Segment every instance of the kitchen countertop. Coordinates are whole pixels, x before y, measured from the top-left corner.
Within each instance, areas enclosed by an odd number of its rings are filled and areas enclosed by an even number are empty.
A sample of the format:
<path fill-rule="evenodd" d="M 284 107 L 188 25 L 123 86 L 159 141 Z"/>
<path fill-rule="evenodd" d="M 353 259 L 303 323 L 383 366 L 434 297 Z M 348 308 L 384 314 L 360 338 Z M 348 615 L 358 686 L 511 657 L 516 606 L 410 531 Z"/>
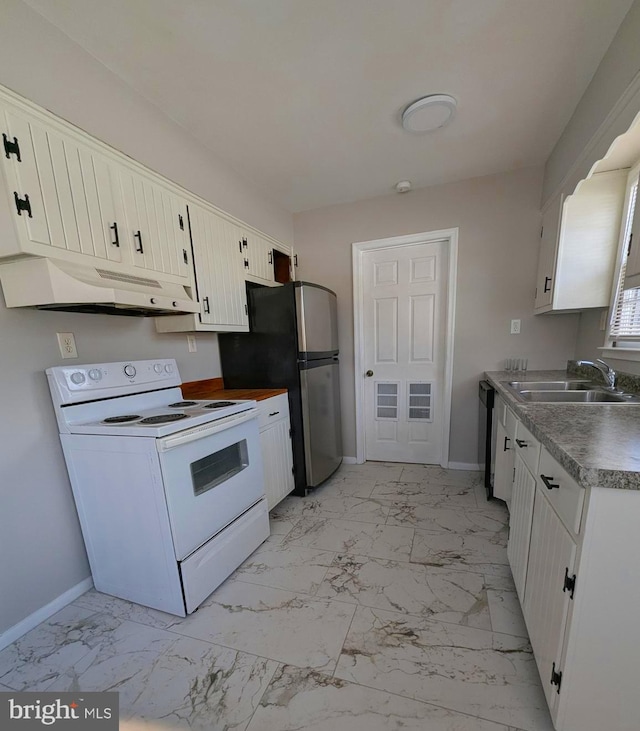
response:
<path fill-rule="evenodd" d="M 213 378 L 183 383 L 181 387 L 184 399 L 242 400 L 243 399 L 261 401 L 279 395 L 288 393 L 286 388 L 237 389 L 225 389 L 223 379 L 221 378 Z"/>
<path fill-rule="evenodd" d="M 593 403 L 587 404 L 555 403 L 549 404 L 520 402 L 501 382 L 516 380 L 563 380 L 567 378 L 579 378 L 564 371 L 528 371 L 526 375 L 503 372 L 486 372 L 485 376 L 530 431 L 570 475 L 585 487 L 598 487 L 635 490 L 640 490 L 640 404 L 619 404 Z"/>

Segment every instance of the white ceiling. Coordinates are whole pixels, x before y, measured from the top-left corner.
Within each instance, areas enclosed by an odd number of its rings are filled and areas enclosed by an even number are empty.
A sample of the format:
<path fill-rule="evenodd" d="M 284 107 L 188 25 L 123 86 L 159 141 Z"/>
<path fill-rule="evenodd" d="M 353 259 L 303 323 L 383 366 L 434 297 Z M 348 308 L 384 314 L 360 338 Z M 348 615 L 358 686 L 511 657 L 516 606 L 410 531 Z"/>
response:
<path fill-rule="evenodd" d="M 54 0 L 24 0 L 31 6 L 285 208 L 294 212 L 390 192 L 398 179 L 409 179 L 418 187 L 544 163 L 566 124 L 633 0 Z M 405 105 L 423 95 L 442 92 L 454 95 L 459 103 L 457 116 L 447 128 L 425 135 L 410 135 L 401 129 L 398 116 Z"/>

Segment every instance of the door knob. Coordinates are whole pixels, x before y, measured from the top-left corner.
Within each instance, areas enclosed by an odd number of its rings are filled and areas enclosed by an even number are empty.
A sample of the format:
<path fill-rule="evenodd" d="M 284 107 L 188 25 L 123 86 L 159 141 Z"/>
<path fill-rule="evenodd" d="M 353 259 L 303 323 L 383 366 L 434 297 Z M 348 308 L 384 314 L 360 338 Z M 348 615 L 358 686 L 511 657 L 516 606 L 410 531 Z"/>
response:
<path fill-rule="evenodd" d="M 367 370 L 365 375 L 368 377 L 372 377 L 374 374 L 375 373 L 371 370 Z"/>

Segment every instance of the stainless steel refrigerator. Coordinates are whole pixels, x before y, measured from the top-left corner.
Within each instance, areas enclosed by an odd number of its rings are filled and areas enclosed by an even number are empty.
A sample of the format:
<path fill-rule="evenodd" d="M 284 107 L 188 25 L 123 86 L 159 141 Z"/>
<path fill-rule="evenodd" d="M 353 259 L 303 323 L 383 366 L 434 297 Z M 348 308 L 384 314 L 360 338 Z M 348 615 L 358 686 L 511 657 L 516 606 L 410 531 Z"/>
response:
<path fill-rule="evenodd" d="M 308 489 L 319 485 L 338 468 L 342 460 L 342 442 L 340 413 L 339 354 L 337 324 L 337 302 L 335 293 L 324 287 L 306 282 L 294 282 L 278 287 L 247 286 L 250 333 L 227 333 L 218 335 L 225 386 L 229 388 L 263 388 L 280 387 L 288 389 L 291 422 L 296 494 L 305 495 Z"/>

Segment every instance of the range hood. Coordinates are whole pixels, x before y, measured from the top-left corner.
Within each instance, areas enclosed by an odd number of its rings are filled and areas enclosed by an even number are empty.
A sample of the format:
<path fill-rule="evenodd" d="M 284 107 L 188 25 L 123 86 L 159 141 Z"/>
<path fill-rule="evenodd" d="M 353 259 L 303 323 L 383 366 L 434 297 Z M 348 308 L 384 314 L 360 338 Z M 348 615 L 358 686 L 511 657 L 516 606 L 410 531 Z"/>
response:
<path fill-rule="evenodd" d="M 201 306 L 192 298 L 190 288 L 144 276 L 136 276 L 109 269 L 107 261 L 103 267 L 87 266 L 51 258 L 30 258 L 0 263 L 0 279 L 7 307 L 35 307 L 43 309 L 139 316 L 159 316 L 199 312 Z"/>

